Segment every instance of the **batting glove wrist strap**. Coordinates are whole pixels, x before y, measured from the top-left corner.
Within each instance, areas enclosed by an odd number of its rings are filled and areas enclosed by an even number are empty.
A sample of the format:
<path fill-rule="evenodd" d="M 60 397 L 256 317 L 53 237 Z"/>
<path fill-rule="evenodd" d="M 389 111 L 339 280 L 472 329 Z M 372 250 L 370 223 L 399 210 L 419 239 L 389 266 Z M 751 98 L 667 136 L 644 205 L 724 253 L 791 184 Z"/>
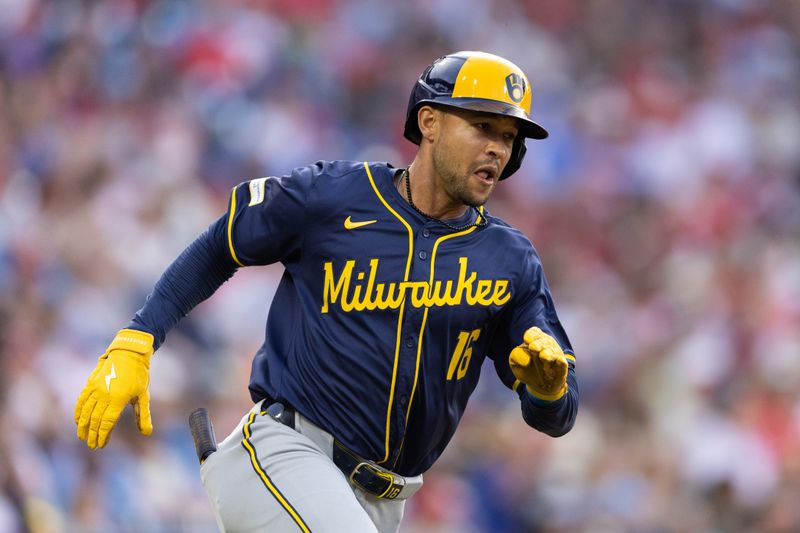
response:
<path fill-rule="evenodd" d="M 547 394 L 533 389 L 529 386 L 526 386 L 527 391 L 530 396 L 534 399 L 534 403 L 541 404 L 546 404 L 551 403 L 557 401 L 563 397 L 569 389 L 565 384 L 560 391 L 554 394 Z"/>
<path fill-rule="evenodd" d="M 154 336 L 152 334 L 132 329 L 123 329 L 119 331 L 106 350 L 106 354 L 115 350 L 123 350 L 136 353 L 145 356 L 146 363 L 149 367 L 149 361 L 153 353 Z"/>

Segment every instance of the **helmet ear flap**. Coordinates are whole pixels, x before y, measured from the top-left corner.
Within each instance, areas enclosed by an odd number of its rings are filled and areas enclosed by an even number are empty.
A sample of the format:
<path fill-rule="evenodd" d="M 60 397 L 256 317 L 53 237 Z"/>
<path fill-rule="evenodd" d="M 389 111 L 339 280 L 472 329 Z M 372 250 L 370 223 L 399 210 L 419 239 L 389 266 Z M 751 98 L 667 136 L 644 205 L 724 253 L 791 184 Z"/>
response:
<path fill-rule="evenodd" d="M 409 101 L 408 109 L 404 129 L 404 137 L 418 146 L 421 142 L 421 132 L 418 125 L 418 112 L 424 98 L 418 93 L 423 92 L 419 89 L 419 85 L 418 83 L 412 91 Z"/>
<path fill-rule="evenodd" d="M 508 162 L 505 167 L 499 179 L 500 180 L 506 179 L 517 171 L 521 166 L 522 161 L 527 151 L 525 143 L 525 137 L 518 135 L 515 140 L 512 148 L 512 152 Z"/>

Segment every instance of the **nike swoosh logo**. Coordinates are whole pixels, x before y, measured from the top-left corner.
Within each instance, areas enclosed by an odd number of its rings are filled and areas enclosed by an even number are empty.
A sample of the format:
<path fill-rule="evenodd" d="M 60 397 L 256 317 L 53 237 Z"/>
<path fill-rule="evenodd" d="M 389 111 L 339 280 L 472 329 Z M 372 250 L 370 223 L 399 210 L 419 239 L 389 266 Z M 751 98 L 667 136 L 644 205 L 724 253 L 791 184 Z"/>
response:
<path fill-rule="evenodd" d="M 350 215 L 344 220 L 344 225 L 345 229 L 350 230 L 358 228 L 372 224 L 377 222 L 377 220 L 370 220 L 358 222 L 353 222 Z"/>
<path fill-rule="evenodd" d="M 110 382 L 117 377 L 115 371 L 114 365 L 112 361 L 111 372 L 105 376 L 105 384 L 106 382 L 107 391 L 110 391 Z"/>

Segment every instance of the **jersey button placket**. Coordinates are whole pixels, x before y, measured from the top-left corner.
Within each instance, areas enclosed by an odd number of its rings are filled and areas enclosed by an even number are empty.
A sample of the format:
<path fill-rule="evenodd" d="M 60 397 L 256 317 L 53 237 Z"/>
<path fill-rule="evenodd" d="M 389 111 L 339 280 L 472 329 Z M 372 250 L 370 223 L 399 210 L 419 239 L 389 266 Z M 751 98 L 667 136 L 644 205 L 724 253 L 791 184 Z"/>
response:
<path fill-rule="evenodd" d="M 418 260 L 425 261 L 429 258 L 430 252 L 426 249 L 429 245 L 422 240 L 430 238 L 431 232 L 429 228 L 425 227 L 418 233 L 417 244 L 419 247 L 416 255 L 417 255 Z M 422 279 L 427 279 L 427 272 L 425 272 Z M 419 237 L 421 235 L 422 239 Z"/>

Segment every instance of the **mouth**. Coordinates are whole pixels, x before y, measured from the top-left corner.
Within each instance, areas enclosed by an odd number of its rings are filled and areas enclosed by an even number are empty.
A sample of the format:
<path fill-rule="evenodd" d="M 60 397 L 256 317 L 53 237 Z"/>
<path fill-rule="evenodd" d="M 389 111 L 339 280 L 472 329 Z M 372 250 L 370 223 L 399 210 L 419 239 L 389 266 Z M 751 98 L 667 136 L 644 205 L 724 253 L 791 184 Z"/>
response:
<path fill-rule="evenodd" d="M 480 181 L 486 185 L 493 185 L 495 182 L 499 173 L 497 167 L 490 165 L 483 165 L 478 168 L 474 173 L 475 177 L 476 175 Z"/>

